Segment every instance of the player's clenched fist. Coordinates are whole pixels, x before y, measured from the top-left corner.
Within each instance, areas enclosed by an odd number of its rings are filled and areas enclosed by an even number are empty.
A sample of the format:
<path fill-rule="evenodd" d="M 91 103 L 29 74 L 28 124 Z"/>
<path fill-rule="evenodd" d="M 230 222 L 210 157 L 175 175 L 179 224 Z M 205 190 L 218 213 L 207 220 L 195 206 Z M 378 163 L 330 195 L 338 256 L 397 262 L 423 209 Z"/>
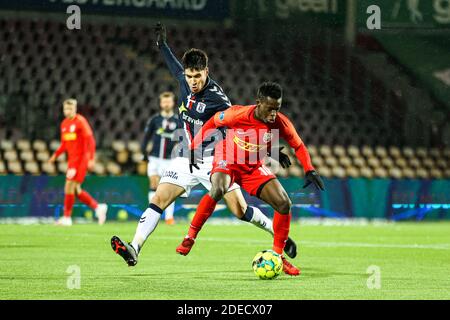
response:
<path fill-rule="evenodd" d="M 162 44 L 166 42 L 166 30 L 164 25 L 159 22 L 158 22 L 155 27 L 156 43 L 158 47 Z"/>

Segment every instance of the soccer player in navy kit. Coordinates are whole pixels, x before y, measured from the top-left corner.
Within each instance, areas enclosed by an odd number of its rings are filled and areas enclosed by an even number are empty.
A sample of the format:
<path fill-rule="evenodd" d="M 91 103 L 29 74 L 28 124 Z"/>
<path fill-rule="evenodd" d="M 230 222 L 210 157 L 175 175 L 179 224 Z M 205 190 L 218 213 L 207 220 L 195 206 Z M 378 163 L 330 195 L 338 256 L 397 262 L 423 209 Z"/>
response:
<path fill-rule="evenodd" d="M 215 142 L 223 139 L 225 128 L 220 131 L 222 136 L 214 135 L 210 136 L 202 145 L 202 161 L 199 165 L 199 169 L 191 173 L 189 169 L 190 145 L 195 135 L 208 120 L 217 112 L 226 110 L 232 105 L 220 86 L 214 80 L 209 77 L 208 60 L 206 53 L 201 50 L 192 48 L 184 53 L 181 64 L 171 51 L 166 42 L 166 32 L 164 27 L 159 23 L 156 27 L 157 44 L 172 75 L 179 82 L 180 90 L 178 103 L 179 107 L 179 118 L 183 125 L 183 135 L 180 142 L 180 155 L 172 160 L 171 166 L 167 168 L 147 209 L 142 215 L 134 237 L 131 243 L 126 243 L 116 236 L 111 237 L 111 248 L 124 259 L 130 267 L 136 265 L 138 255 L 143 245 L 151 233 L 155 230 L 164 209 L 179 197 L 187 197 L 195 185 L 202 184 L 207 190 L 211 189 L 210 175 L 212 167 Z M 238 185 L 232 184 L 223 198 L 232 213 L 240 219 L 251 223 L 273 235 L 272 221 L 256 207 L 248 206 Z M 296 243 L 288 237 L 284 250 L 286 254 L 292 258 L 296 256 Z M 281 159 L 289 157 L 280 152 L 280 164 L 287 163 Z"/>
<path fill-rule="evenodd" d="M 166 168 L 170 166 L 173 151 L 177 143 L 174 135 L 176 130 L 182 127 L 177 115 L 174 114 L 175 96 L 172 92 L 162 92 L 159 97 L 160 113 L 155 115 L 149 119 L 146 126 L 143 140 L 141 146 L 141 152 L 148 161 L 147 172 L 149 179 L 150 186 L 149 197 L 149 204 L 161 179 Z M 164 210 L 166 224 L 172 225 L 175 223 L 174 218 L 174 211 L 175 201 Z M 147 147 L 150 141 L 152 146 L 150 153 L 147 156 Z"/>

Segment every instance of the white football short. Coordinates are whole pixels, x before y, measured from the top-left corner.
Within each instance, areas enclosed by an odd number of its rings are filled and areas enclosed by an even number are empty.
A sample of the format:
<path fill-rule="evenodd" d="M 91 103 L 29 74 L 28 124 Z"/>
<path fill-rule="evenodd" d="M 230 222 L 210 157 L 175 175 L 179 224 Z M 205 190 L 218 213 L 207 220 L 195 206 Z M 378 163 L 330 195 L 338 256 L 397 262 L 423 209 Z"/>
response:
<path fill-rule="evenodd" d="M 154 176 L 156 175 L 161 177 L 166 169 L 167 168 L 169 167 L 172 161 L 172 159 L 164 159 L 156 157 L 150 156 L 148 157 L 147 174 L 149 177 Z"/>
<path fill-rule="evenodd" d="M 180 197 L 188 197 L 193 187 L 201 183 L 208 191 L 211 189 L 210 175 L 211 169 L 212 171 L 213 156 L 203 158 L 203 163 L 198 164 L 200 171 L 193 167 L 193 174 L 190 173 L 188 158 L 180 157 L 174 158 L 171 163 L 162 176 L 160 183 L 169 183 L 177 185 L 185 189 L 185 193 Z M 228 190 L 228 192 L 241 188 L 234 182 Z"/>

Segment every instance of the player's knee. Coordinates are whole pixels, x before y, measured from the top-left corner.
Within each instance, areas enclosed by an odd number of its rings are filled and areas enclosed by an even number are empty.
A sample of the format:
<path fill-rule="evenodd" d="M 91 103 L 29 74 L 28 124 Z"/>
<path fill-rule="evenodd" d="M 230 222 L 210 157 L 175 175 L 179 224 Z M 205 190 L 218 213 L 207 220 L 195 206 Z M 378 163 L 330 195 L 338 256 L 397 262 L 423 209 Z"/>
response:
<path fill-rule="evenodd" d="M 168 202 L 167 196 L 166 198 L 163 194 L 156 192 L 151 200 L 151 202 L 157 206 L 162 209 L 163 208 L 167 207 L 168 206 L 167 202 Z"/>
<path fill-rule="evenodd" d="M 222 199 L 225 194 L 227 190 L 227 188 L 223 185 L 220 185 L 216 186 L 212 186 L 211 190 L 210 191 L 210 195 L 214 200 L 218 201 Z"/>
<path fill-rule="evenodd" d="M 70 181 L 67 181 L 64 190 L 65 188 L 65 193 L 68 194 L 74 194 L 76 190 L 76 186 L 74 182 Z"/>
<path fill-rule="evenodd" d="M 291 210 L 292 204 L 291 199 L 290 201 L 289 197 L 285 196 L 284 198 L 283 196 L 277 204 L 277 211 L 282 214 L 289 214 Z"/>

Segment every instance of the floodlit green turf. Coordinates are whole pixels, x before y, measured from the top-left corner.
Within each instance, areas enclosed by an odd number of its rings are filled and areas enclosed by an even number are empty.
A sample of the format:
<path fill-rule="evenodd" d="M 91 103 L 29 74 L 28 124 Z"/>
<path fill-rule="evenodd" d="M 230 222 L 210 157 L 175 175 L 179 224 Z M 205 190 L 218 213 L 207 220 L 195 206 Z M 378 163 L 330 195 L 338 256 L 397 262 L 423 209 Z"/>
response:
<path fill-rule="evenodd" d="M 47 225 L 22 226 L 14 225 L 0 225 L 0 299 L 450 299 L 450 223 L 403 223 L 379 226 L 303 226 L 296 224 L 292 226 L 292 235 L 300 245 L 300 254 L 293 262 L 302 267 L 302 275 L 294 278 L 283 275 L 272 281 L 258 280 L 251 269 L 252 258 L 258 251 L 271 248 L 271 238 L 262 231 L 250 225 L 206 225 L 190 255 L 186 257 L 175 254 L 175 249 L 188 228 L 186 224 L 171 227 L 161 224 L 144 247 L 138 265 L 133 268 L 127 267 L 123 260 L 111 250 L 109 242 L 111 236 L 115 234 L 129 239 L 134 233 L 136 222 L 125 223 L 113 223 L 100 227 L 93 225 L 75 225 L 69 229 Z M 81 273 L 81 289 L 67 289 L 68 266 L 79 265 Z M 381 289 L 371 289 L 367 288 L 368 266 L 379 266 L 381 274 Z"/>

